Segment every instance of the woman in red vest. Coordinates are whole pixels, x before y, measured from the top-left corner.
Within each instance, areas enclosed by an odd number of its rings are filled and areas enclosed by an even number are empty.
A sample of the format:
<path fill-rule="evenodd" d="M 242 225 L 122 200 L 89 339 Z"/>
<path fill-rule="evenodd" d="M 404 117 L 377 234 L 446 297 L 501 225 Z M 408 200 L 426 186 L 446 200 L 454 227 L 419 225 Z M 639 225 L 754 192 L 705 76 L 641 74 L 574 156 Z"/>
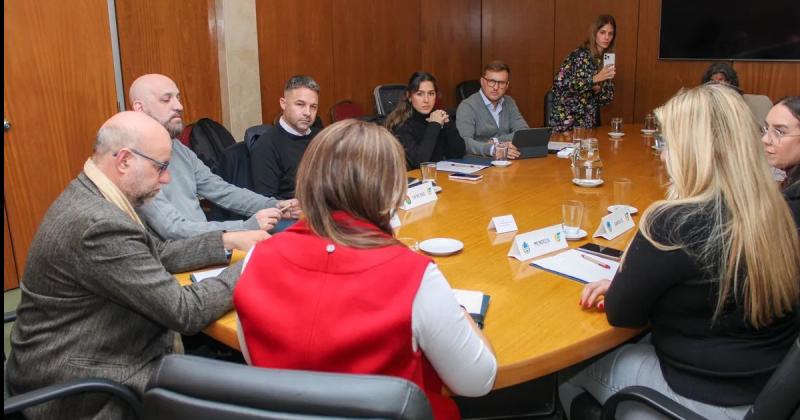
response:
<path fill-rule="evenodd" d="M 437 419 L 456 419 L 460 417 L 454 402 L 441 394 L 443 383 L 456 395 L 482 396 L 493 388 L 497 365 L 490 346 L 470 317 L 459 305 L 442 273 L 429 258 L 413 252 L 393 238 L 390 222 L 391 215 L 400 205 L 407 189 L 404 150 L 387 130 L 376 125 L 354 120 L 345 120 L 327 127 L 311 142 L 298 169 L 296 196 L 305 212 L 305 218 L 284 232 L 258 244 L 248 255 L 246 266 L 234 292 L 234 302 L 238 315 L 241 347 L 249 364 L 266 367 L 398 376 L 412 381 L 425 391 Z"/>

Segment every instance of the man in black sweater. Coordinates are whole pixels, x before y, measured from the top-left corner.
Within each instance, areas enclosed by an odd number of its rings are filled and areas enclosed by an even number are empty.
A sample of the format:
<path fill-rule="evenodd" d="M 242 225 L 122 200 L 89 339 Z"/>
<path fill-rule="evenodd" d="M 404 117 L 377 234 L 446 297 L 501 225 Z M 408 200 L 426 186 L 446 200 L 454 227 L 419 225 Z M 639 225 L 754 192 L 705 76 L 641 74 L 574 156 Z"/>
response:
<path fill-rule="evenodd" d="M 283 113 L 278 123 L 261 135 L 252 147 L 250 154 L 254 189 L 257 193 L 270 197 L 279 197 L 283 199 L 294 198 L 296 172 L 302 157 L 308 145 L 319 130 L 313 127 L 318 108 L 319 86 L 310 76 L 298 75 L 290 78 L 287 82 L 280 103 Z"/>

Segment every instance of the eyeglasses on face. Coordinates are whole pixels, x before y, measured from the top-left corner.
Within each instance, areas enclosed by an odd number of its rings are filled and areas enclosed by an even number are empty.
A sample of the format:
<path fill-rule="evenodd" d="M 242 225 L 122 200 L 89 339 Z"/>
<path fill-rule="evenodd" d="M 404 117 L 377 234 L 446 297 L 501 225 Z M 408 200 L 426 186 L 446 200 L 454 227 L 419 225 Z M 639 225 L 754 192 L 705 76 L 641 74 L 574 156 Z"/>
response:
<path fill-rule="evenodd" d="M 762 135 L 766 135 L 768 140 L 767 145 L 780 144 L 782 138 L 787 137 L 793 137 L 800 136 L 800 133 L 787 133 L 782 128 L 771 127 L 765 123 L 759 126 Z"/>
<path fill-rule="evenodd" d="M 152 162 L 156 167 L 159 175 L 163 174 L 163 172 L 167 170 L 170 162 L 168 161 L 161 161 L 153 158 L 133 148 L 127 148 L 136 155 L 146 159 Z M 119 152 L 116 152 L 111 156 L 116 157 Z"/>
<path fill-rule="evenodd" d="M 506 81 L 491 79 L 487 79 L 486 77 L 482 77 L 483 80 L 485 80 L 489 87 L 493 87 L 498 86 L 501 88 L 505 88 L 508 84 L 509 83 L 506 79 Z"/>

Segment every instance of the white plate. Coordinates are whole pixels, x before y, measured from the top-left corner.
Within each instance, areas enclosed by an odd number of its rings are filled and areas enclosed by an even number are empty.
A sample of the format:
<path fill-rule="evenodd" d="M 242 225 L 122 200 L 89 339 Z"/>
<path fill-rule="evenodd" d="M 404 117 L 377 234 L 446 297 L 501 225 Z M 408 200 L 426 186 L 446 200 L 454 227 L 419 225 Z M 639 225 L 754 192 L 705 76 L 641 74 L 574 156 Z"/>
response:
<path fill-rule="evenodd" d="M 615 211 L 620 207 L 627 208 L 629 214 L 633 215 L 637 213 L 638 213 L 638 209 L 636 207 L 623 205 L 612 205 L 607 208 L 608 211 L 613 213 Z"/>
<path fill-rule="evenodd" d="M 456 253 L 462 250 L 464 246 L 462 242 L 451 238 L 433 238 L 421 242 L 418 247 L 426 253 L 437 256 L 444 256 Z"/>
<path fill-rule="evenodd" d="M 580 229 L 575 235 L 571 235 L 565 231 L 565 238 L 568 240 L 577 240 L 585 238 L 588 234 L 586 230 Z"/>
<path fill-rule="evenodd" d="M 649 129 L 641 129 L 641 132 L 644 134 L 653 134 L 657 132 L 657 130 Z"/>
<path fill-rule="evenodd" d="M 620 138 L 624 136 L 626 134 L 623 132 L 609 132 L 608 135 L 612 138 Z"/>
<path fill-rule="evenodd" d="M 576 178 L 573 178 L 572 181 L 575 184 L 579 186 L 586 187 L 596 187 L 601 185 L 605 182 L 601 179 L 584 180 Z"/>
<path fill-rule="evenodd" d="M 510 165 L 511 165 L 511 161 L 505 160 L 493 160 L 495 161 L 491 161 L 491 164 L 495 166 L 502 167 L 506 167 Z"/>

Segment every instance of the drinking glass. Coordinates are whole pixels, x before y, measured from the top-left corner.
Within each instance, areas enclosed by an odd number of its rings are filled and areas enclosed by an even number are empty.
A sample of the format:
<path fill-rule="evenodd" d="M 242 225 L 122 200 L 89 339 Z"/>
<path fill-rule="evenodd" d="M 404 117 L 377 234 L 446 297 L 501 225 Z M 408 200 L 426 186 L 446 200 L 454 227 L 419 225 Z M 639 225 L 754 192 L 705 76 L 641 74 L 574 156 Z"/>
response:
<path fill-rule="evenodd" d="M 573 128 L 572 139 L 573 143 L 581 144 L 580 143 L 580 141 L 586 138 L 588 130 L 584 127 L 575 127 Z"/>
<path fill-rule="evenodd" d="M 508 144 L 506 143 L 499 143 L 495 146 L 496 160 L 501 161 L 507 161 L 508 149 Z"/>
<path fill-rule="evenodd" d="M 589 161 L 595 161 L 600 160 L 598 145 L 598 140 L 594 138 L 581 139 L 578 160 Z"/>
<path fill-rule="evenodd" d="M 421 175 L 423 183 L 428 181 L 433 182 L 437 181 L 436 180 L 436 175 L 437 171 L 436 166 L 436 162 L 424 162 L 420 164 Z"/>
<path fill-rule="evenodd" d="M 623 119 L 619 117 L 616 117 L 611 119 L 611 132 L 614 133 L 622 133 L 623 131 Z"/>
<path fill-rule="evenodd" d="M 614 187 L 613 191 L 614 199 L 614 205 L 622 205 L 629 206 L 630 196 L 630 192 L 632 188 L 632 180 L 628 178 L 616 178 L 614 181 Z"/>
<path fill-rule="evenodd" d="M 657 126 L 655 117 L 653 113 L 649 113 L 645 115 L 644 126 L 643 130 L 644 129 L 646 133 L 653 133 L 657 130 Z"/>
<path fill-rule="evenodd" d="M 562 203 L 562 226 L 567 236 L 578 236 L 579 234 L 583 215 L 584 207 L 583 203 L 581 201 L 573 200 L 567 200 Z"/>

